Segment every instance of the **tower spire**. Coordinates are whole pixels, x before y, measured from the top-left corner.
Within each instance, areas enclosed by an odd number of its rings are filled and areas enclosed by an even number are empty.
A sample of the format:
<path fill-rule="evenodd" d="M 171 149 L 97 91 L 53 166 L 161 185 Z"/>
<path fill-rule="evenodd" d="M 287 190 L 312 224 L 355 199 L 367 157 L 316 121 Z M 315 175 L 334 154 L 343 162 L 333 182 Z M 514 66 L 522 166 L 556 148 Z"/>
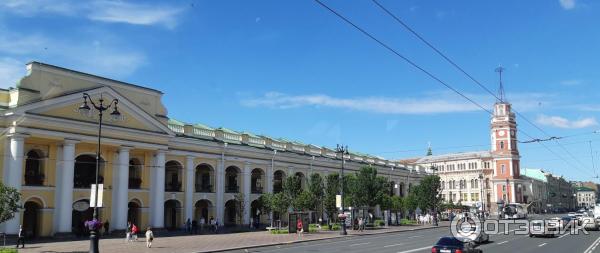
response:
<path fill-rule="evenodd" d="M 428 150 L 426 155 L 429 156 L 433 155 L 432 154 L 431 142 L 428 142 Z"/>
<path fill-rule="evenodd" d="M 502 80 L 502 72 L 506 69 L 501 66 L 500 66 L 494 70 L 499 73 L 499 83 L 498 98 L 500 103 L 506 102 L 505 101 L 505 94 L 503 85 Z"/>

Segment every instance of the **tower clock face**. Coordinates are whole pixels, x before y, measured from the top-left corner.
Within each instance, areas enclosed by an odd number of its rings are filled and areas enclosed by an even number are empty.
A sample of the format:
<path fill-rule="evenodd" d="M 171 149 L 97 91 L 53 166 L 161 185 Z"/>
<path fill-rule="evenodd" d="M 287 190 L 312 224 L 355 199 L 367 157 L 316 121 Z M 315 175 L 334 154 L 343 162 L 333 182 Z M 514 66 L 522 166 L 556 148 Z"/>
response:
<path fill-rule="evenodd" d="M 498 132 L 499 136 L 504 136 L 505 135 L 505 131 L 503 130 L 501 130 Z"/>

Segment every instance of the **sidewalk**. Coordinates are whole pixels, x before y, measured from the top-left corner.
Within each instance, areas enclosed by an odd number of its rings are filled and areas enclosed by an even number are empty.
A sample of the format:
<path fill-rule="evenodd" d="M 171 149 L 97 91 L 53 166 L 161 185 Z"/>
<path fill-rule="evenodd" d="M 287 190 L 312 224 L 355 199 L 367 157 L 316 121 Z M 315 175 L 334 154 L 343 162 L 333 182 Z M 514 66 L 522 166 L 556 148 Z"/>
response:
<path fill-rule="evenodd" d="M 125 253 L 132 252 L 175 252 L 180 253 L 203 252 L 212 252 L 266 246 L 336 238 L 340 238 L 339 231 L 323 231 L 316 233 L 304 234 L 302 240 L 297 240 L 296 234 L 286 234 L 274 235 L 264 231 L 250 232 L 230 234 L 190 235 L 184 236 L 164 237 L 156 236 L 151 249 L 146 248 L 144 239 L 141 236 L 138 242 L 126 243 L 123 238 L 118 238 L 102 239 L 100 242 L 100 247 L 103 252 Z M 32 244 L 26 245 L 26 249 L 20 249 L 19 252 L 87 252 L 89 245 L 89 240 L 82 241 L 51 242 Z M 366 230 L 363 232 L 348 230 L 348 236 L 355 236 L 410 231 L 433 228 L 431 225 L 420 225 L 416 226 L 403 226 L 393 227 L 371 230 Z M 449 222 L 445 221 L 440 223 L 440 227 L 449 226 Z"/>

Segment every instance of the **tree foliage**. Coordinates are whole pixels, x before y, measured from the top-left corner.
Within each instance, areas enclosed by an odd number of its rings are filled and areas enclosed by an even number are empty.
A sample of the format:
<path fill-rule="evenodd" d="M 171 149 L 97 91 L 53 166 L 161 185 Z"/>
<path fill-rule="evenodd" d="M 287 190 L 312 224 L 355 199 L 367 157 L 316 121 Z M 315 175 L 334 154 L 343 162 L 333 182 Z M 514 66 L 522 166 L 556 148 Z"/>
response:
<path fill-rule="evenodd" d="M 381 204 L 385 204 L 386 196 L 389 196 L 387 191 L 389 184 L 386 178 L 377 175 L 377 170 L 373 167 L 369 166 L 365 166 L 358 171 L 354 177 L 354 181 L 352 182 L 350 192 L 352 194 L 353 200 L 355 206 L 361 206 L 374 207 Z"/>
<path fill-rule="evenodd" d="M 0 181 L 0 223 L 2 223 L 13 218 L 15 213 L 18 211 L 19 206 L 18 204 L 20 200 L 21 196 L 19 192 L 14 188 L 6 186 Z"/>
<path fill-rule="evenodd" d="M 294 202 L 295 210 L 300 211 L 305 211 L 314 210 L 315 203 L 316 203 L 314 195 L 309 191 L 305 190 L 300 193 L 293 202 Z"/>
<path fill-rule="evenodd" d="M 236 208 L 236 215 L 240 223 L 242 223 L 245 212 L 245 203 L 244 194 L 242 193 L 238 193 L 234 195 L 234 197 Z"/>
<path fill-rule="evenodd" d="M 414 191 L 420 208 L 424 210 L 433 210 L 440 206 L 441 200 L 441 196 L 439 195 L 440 189 L 440 180 L 439 176 L 435 175 L 430 175 L 424 177 L 419 185 L 415 187 Z"/>
<path fill-rule="evenodd" d="M 287 199 L 293 202 L 290 203 L 293 209 L 297 209 L 297 207 L 295 201 L 298 196 L 302 193 L 302 184 L 301 179 L 297 176 L 293 175 L 295 176 L 290 176 L 286 178 L 283 184 L 283 192 L 286 198 Z"/>
<path fill-rule="evenodd" d="M 339 194 L 340 185 L 339 174 L 333 173 L 326 176 L 325 180 L 326 182 L 324 194 L 324 208 L 329 217 L 328 221 L 333 221 L 337 212 L 336 203 L 336 195 Z"/>
<path fill-rule="evenodd" d="M 311 173 L 308 189 L 314 198 L 314 206 L 311 207 L 312 210 L 316 210 L 320 209 L 321 205 L 322 204 L 325 192 L 324 191 L 324 181 L 320 174 L 316 173 L 313 173 L 312 175 Z"/>

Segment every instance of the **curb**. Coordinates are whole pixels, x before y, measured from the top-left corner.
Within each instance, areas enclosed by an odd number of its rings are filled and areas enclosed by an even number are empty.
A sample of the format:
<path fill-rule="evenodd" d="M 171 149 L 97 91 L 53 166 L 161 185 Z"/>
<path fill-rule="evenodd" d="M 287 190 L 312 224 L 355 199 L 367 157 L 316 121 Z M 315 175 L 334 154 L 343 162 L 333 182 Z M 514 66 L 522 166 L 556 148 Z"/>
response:
<path fill-rule="evenodd" d="M 325 240 L 343 238 L 347 237 L 364 236 L 386 234 L 395 233 L 412 232 L 421 230 L 425 230 L 439 228 L 450 227 L 449 226 L 433 226 L 403 230 L 389 231 L 384 231 L 376 233 L 366 234 L 356 234 L 343 236 L 330 237 L 305 240 L 301 240 L 278 243 L 270 243 L 257 245 L 253 245 L 241 247 L 235 247 L 223 249 L 216 250 L 202 251 L 195 251 L 194 253 L 222 252 L 238 250 L 249 249 L 264 247 L 280 245 L 286 245 L 307 242 L 320 241 Z"/>

